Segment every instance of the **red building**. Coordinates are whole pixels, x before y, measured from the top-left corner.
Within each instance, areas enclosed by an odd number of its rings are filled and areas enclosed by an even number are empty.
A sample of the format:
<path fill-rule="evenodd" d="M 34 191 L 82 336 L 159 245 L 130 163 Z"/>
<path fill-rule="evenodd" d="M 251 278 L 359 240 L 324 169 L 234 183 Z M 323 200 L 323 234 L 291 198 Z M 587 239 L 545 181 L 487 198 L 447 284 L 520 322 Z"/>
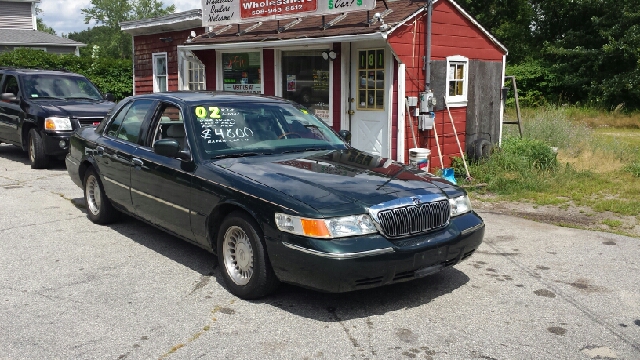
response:
<path fill-rule="evenodd" d="M 134 35 L 134 93 L 186 89 L 200 89 L 258 93 L 283 97 L 303 104 L 335 129 L 351 130 L 353 146 L 379 156 L 409 162 L 409 148 L 431 149 L 431 169 L 450 166 L 450 157 L 460 156 L 456 135 L 464 152 L 475 154 L 487 144 L 496 144 L 500 141 L 503 106 L 501 95 L 507 49 L 452 0 L 435 0 L 431 17 L 430 62 L 426 62 L 428 12 L 425 2 L 397 1 L 378 1 L 375 10 L 334 16 L 309 16 L 295 19 L 203 28 L 199 10 L 150 19 L 121 23 L 122 29 Z M 426 88 L 426 63 L 430 68 L 430 88 L 436 101 L 434 125 L 429 129 L 430 117 L 419 119 L 414 102 Z M 443 165 L 438 156 L 436 138 L 443 155 Z"/>

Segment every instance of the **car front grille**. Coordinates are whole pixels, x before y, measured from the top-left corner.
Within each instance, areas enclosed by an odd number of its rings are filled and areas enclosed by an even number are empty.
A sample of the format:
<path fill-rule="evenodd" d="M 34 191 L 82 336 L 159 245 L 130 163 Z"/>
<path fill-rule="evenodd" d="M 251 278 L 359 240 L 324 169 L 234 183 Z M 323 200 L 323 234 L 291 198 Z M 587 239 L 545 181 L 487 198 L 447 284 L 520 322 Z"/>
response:
<path fill-rule="evenodd" d="M 97 123 L 100 123 L 103 119 L 103 117 L 77 117 L 78 123 L 79 121 L 80 126 L 91 126 Z"/>
<path fill-rule="evenodd" d="M 380 229 L 385 236 L 389 238 L 396 238 L 416 235 L 442 228 L 448 224 L 450 216 L 450 205 L 447 199 L 423 203 L 415 198 L 410 199 L 414 201 L 410 204 L 385 209 L 381 208 L 376 209 L 372 214 L 375 220 L 379 225 Z"/>

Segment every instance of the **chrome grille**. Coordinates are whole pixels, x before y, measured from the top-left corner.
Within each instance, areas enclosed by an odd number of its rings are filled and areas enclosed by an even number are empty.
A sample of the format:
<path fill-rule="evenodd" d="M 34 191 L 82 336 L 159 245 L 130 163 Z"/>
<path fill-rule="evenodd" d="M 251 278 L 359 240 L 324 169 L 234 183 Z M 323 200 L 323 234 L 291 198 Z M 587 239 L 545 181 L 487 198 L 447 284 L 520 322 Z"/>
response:
<path fill-rule="evenodd" d="M 77 117 L 78 123 L 79 121 L 80 126 L 91 126 L 95 123 L 98 123 L 102 121 L 104 117 Z"/>
<path fill-rule="evenodd" d="M 433 202 L 421 203 L 388 209 L 384 209 L 377 212 L 376 219 L 384 235 L 388 237 L 393 238 L 415 235 L 437 229 L 447 225 L 449 221 L 450 213 L 450 205 L 447 199 Z"/>

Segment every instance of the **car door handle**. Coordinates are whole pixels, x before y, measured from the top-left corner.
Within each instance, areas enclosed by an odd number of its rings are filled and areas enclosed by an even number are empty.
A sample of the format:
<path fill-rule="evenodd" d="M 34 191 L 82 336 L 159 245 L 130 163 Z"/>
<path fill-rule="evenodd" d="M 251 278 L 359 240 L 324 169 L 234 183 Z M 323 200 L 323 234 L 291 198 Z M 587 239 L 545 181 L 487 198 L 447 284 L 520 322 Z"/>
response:
<path fill-rule="evenodd" d="M 133 158 L 131 162 L 134 164 L 132 165 L 139 166 L 143 166 L 144 164 L 144 163 L 141 159 L 137 158 Z"/>

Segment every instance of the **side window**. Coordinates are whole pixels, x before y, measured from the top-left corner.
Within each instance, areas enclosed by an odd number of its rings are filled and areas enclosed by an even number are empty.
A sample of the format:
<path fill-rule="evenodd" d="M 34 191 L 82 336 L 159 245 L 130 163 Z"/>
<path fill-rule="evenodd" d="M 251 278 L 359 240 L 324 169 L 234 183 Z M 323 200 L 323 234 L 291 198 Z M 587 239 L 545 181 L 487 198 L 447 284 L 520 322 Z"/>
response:
<path fill-rule="evenodd" d="M 117 138 L 134 143 L 138 143 L 141 127 L 146 115 L 150 108 L 153 102 L 152 100 L 137 100 L 139 101 L 134 101 L 124 116 L 122 123 L 116 135 Z"/>
<path fill-rule="evenodd" d="M 168 90 L 167 77 L 168 72 L 167 69 L 167 53 L 152 53 L 153 65 L 153 92 L 164 92 Z"/>
<path fill-rule="evenodd" d="M 174 139 L 180 144 L 182 149 L 186 149 L 186 132 L 184 126 L 183 116 L 180 108 L 172 104 L 164 103 L 160 105 L 160 108 L 158 114 L 159 119 L 157 119 L 155 132 L 152 139 L 152 144 L 161 139 Z"/>
<path fill-rule="evenodd" d="M 449 106 L 454 107 L 461 107 L 467 105 L 468 73 L 468 58 L 461 56 L 452 56 L 447 58 L 447 70 L 446 93 L 446 101 Z"/>
<path fill-rule="evenodd" d="M 19 89 L 19 88 L 16 76 L 8 75 L 5 77 L 5 81 L 2 88 L 2 93 L 11 93 L 16 96 L 18 95 Z"/>
<path fill-rule="evenodd" d="M 107 129 L 105 133 L 105 135 L 113 137 L 116 137 L 117 134 L 121 124 L 132 103 L 129 103 L 121 108 L 121 109 L 116 115 L 114 119 L 111 123 L 107 125 Z"/>

